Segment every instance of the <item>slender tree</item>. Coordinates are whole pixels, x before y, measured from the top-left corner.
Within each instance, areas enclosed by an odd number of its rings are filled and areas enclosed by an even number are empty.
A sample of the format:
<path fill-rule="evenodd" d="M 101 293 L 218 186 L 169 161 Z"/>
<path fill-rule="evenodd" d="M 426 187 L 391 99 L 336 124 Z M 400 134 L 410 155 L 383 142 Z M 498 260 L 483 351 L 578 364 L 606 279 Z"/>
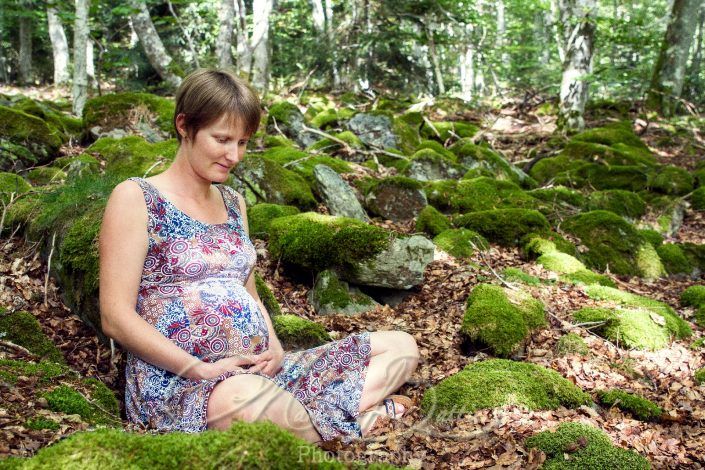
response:
<path fill-rule="evenodd" d="M 253 5 L 253 31 L 251 40 L 252 58 L 252 64 L 250 76 L 250 80 L 254 87 L 263 93 L 267 90 L 269 82 L 270 60 L 269 27 L 269 20 L 273 5 L 273 0 L 254 0 Z"/>
<path fill-rule="evenodd" d="M 19 79 L 21 83 L 32 83 L 32 48 L 33 18 L 32 11 L 33 1 L 23 0 L 20 3 L 23 9 L 19 16 Z"/>
<path fill-rule="evenodd" d="M 52 2 L 47 4 L 47 16 L 48 30 L 53 52 L 54 80 L 55 86 L 70 82 L 69 63 L 69 48 L 65 32 L 57 11 L 56 5 Z"/>
<path fill-rule="evenodd" d="M 130 5 L 133 9 L 131 16 L 132 23 L 149 62 L 162 79 L 170 85 L 177 88 L 181 82 L 181 78 L 174 73 L 170 67 L 172 59 L 166 50 L 155 28 L 150 16 L 146 3 L 140 0 L 130 0 Z"/>
<path fill-rule="evenodd" d="M 672 5 L 671 16 L 654 70 L 647 100 L 647 105 L 652 109 L 658 110 L 664 115 L 669 116 L 675 112 L 685 81 L 687 61 L 690 47 L 694 35 L 699 9 L 705 0 L 674 0 Z"/>
<path fill-rule="evenodd" d="M 565 58 L 563 62 L 563 73 L 560 92 L 560 105 L 558 125 L 563 131 L 571 131 L 582 130 L 585 124 L 583 115 L 588 95 L 588 85 L 587 77 L 592 71 L 592 63 L 594 48 L 595 25 L 594 20 L 596 5 L 595 0 L 559 0 L 560 19 L 563 30 Z"/>
<path fill-rule="evenodd" d="M 73 99 L 73 112 L 78 116 L 82 116 L 83 109 L 87 98 L 88 83 L 87 68 L 87 48 L 89 32 L 88 20 L 90 0 L 75 0 L 74 40 L 73 41 L 74 62 L 73 85 L 72 91 Z"/>
<path fill-rule="evenodd" d="M 216 44 L 216 56 L 218 60 L 219 67 L 224 68 L 232 67 L 233 63 L 231 49 L 234 23 L 235 5 L 233 0 L 221 0 L 220 8 L 218 12 L 219 22 L 219 32 Z"/>

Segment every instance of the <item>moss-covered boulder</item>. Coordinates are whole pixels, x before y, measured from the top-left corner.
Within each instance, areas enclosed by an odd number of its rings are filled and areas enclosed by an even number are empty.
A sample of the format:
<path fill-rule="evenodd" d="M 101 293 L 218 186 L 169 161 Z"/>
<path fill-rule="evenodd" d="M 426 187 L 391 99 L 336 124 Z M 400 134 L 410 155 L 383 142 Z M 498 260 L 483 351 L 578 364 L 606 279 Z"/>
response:
<path fill-rule="evenodd" d="M 332 137 L 325 137 L 306 148 L 306 152 L 319 153 L 323 153 L 336 156 L 351 161 L 359 161 L 359 158 L 355 151 L 364 149 L 365 146 L 361 139 L 348 130 L 342 132 L 330 134 Z"/>
<path fill-rule="evenodd" d="M 544 215 L 535 210 L 525 209 L 496 209 L 469 213 L 458 217 L 453 220 L 455 226 L 473 230 L 481 234 L 489 241 L 504 245 L 516 245 L 521 238 L 528 234 L 536 232 L 546 232 L 550 230 L 550 226 Z"/>
<path fill-rule="evenodd" d="M 309 349 L 323 344 L 332 340 L 322 325 L 307 319 L 291 314 L 283 314 L 275 316 L 272 320 L 277 337 L 281 342 L 286 351 L 295 350 Z"/>
<path fill-rule="evenodd" d="M 326 165 L 320 164 L 314 168 L 315 188 L 326 206 L 331 215 L 347 217 L 367 222 L 369 218 L 352 187 L 341 178 L 339 174 Z"/>
<path fill-rule="evenodd" d="M 680 304 L 685 307 L 699 307 L 705 304 L 705 285 L 694 285 L 689 287 L 682 292 L 680 296 Z"/>
<path fill-rule="evenodd" d="M 419 113 L 413 113 L 396 117 L 390 111 L 373 111 L 365 113 L 358 113 L 346 123 L 347 128 L 360 138 L 367 145 L 382 149 L 397 149 L 406 154 L 411 154 L 420 142 L 419 130 L 422 122 Z"/>
<path fill-rule="evenodd" d="M 611 390 L 598 390 L 597 395 L 600 403 L 605 406 L 616 407 L 625 412 L 629 413 L 639 420 L 644 421 L 655 421 L 664 413 L 660 407 L 649 400 L 637 395 L 617 389 Z"/>
<path fill-rule="evenodd" d="M 636 228 L 623 218 L 612 212 L 601 210 L 597 210 L 577 215 L 566 220 L 562 226 L 565 231 L 577 237 L 588 250 L 579 255 L 588 267 L 603 270 L 609 269 L 613 273 L 623 275 L 637 275 L 647 278 L 656 278 L 666 273 L 653 246 L 640 235 Z"/>
<path fill-rule="evenodd" d="M 441 142 L 445 142 L 449 140 L 456 140 L 464 138 L 471 138 L 479 131 L 479 127 L 468 122 L 458 121 L 425 121 L 421 131 L 422 138 L 431 139 L 435 139 Z"/>
<path fill-rule="evenodd" d="M 651 229 L 638 229 L 639 233 L 650 243 L 656 248 L 661 245 L 664 241 L 664 237 L 658 231 Z"/>
<path fill-rule="evenodd" d="M 345 469 L 346 465 L 332 458 L 315 446 L 297 438 L 292 434 L 269 422 L 247 423 L 238 421 L 227 431 L 212 430 L 199 433 L 140 434 L 106 429 L 89 432 L 81 432 L 41 450 L 31 459 L 14 459 L 7 464 L 13 468 L 26 469 L 53 468 L 150 469 L 167 467 L 176 468 L 209 467 L 236 468 L 288 468 L 288 463 L 293 461 L 304 468 Z"/>
<path fill-rule="evenodd" d="M 425 184 L 424 190 L 430 204 L 440 209 L 444 209 L 462 213 L 489 210 L 503 208 L 515 208 L 538 209 L 546 204 L 534 198 L 510 181 L 499 180 L 488 177 L 478 177 L 470 179 L 464 179 L 460 181 L 446 180 L 432 181 Z"/>
<path fill-rule="evenodd" d="M 30 191 L 32 187 L 27 181 L 17 174 L 6 172 L 0 172 L 0 200 L 3 206 L 7 204 L 12 200 L 14 201 L 17 197 Z"/>
<path fill-rule="evenodd" d="M 101 156 L 106 162 L 105 171 L 119 178 L 124 179 L 131 177 L 146 177 L 160 173 L 168 167 L 175 157 L 178 147 L 178 142 L 174 139 L 162 142 L 150 143 L 138 136 L 129 136 L 120 139 L 102 138 L 93 143 L 86 151 L 87 153 Z"/>
<path fill-rule="evenodd" d="M 546 232 L 542 233 L 529 233 L 520 240 L 520 245 L 526 258 L 531 259 L 552 252 L 556 251 L 572 255 L 576 255 L 577 251 L 575 246 L 561 235 L 554 232 Z"/>
<path fill-rule="evenodd" d="M 374 310 L 379 304 L 370 297 L 364 294 L 355 288 L 351 288 L 346 282 L 340 280 L 335 272 L 331 270 L 325 270 L 317 275 L 315 283 L 313 287 L 308 294 L 308 301 L 313 307 L 316 313 L 320 315 L 341 314 L 353 315 L 354 314 Z"/>
<path fill-rule="evenodd" d="M 496 179 L 511 181 L 526 187 L 535 187 L 535 181 L 520 169 L 507 161 L 506 159 L 492 149 L 484 145 L 474 144 L 470 138 L 461 139 L 450 147 L 449 150 L 456 154 L 458 163 L 470 169 L 481 168 L 488 170 Z"/>
<path fill-rule="evenodd" d="M 58 363 L 64 363 L 65 359 L 59 350 L 43 332 L 39 323 L 33 315 L 25 311 L 20 311 L 11 313 L 0 307 L 0 337 L 13 343 L 23 347 L 42 359 Z"/>
<path fill-rule="evenodd" d="M 489 246 L 486 239 L 476 232 L 468 229 L 448 229 L 443 231 L 433 238 L 433 243 L 447 253 L 457 258 L 466 258 L 471 257 L 474 252 L 478 250 L 482 251 L 486 250 Z"/>
<path fill-rule="evenodd" d="M 249 236 L 257 238 L 266 239 L 268 236 L 270 223 L 276 218 L 298 214 L 300 212 L 297 207 L 277 204 L 263 203 L 259 203 L 247 208 L 247 214 L 249 229 Z"/>
<path fill-rule="evenodd" d="M 372 213 L 393 221 L 402 221 L 416 218 L 423 208 L 427 206 L 427 199 L 420 183 L 413 179 L 400 176 L 395 176 L 372 181 L 366 186 L 364 195 L 366 208 Z"/>
<path fill-rule="evenodd" d="M 175 137 L 174 119 L 175 105 L 173 100 L 148 93 L 125 92 L 108 94 L 87 100 L 83 113 L 84 128 L 88 130 L 99 127 L 99 133 L 115 129 L 139 128 L 140 123 L 156 129 L 164 136 Z"/>
<path fill-rule="evenodd" d="M 660 168 L 652 174 L 648 182 L 649 188 L 653 191 L 671 195 L 683 195 L 692 191 L 694 186 L 694 180 L 692 175 L 686 170 L 677 166 L 668 165 Z"/>
<path fill-rule="evenodd" d="M 272 160 L 257 155 L 249 155 L 237 166 L 234 172 L 237 187 L 245 197 L 248 203 L 252 205 L 258 202 L 264 202 L 296 206 L 302 209 L 309 209 L 314 207 L 316 202 L 310 187 L 306 180 L 294 171 L 289 170 Z"/>
<path fill-rule="evenodd" d="M 311 185 L 315 184 L 314 169 L 317 165 L 322 164 L 328 166 L 337 173 L 348 173 L 352 171 L 352 168 L 348 162 L 325 155 L 313 155 L 291 147 L 280 147 L 282 146 L 267 150 L 261 156 L 276 162 L 284 167 L 297 173 L 301 176 Z"/>
<path fill-rule="evenodd" d="M 597 284 L 611 286 L 615 286 L 614 282 L 609 277 L 594 272 L 590 270 L 579 260 L 575 257 L 551 247 L 555 245 L 540 238 L 535 238 L 530 244 L 535 245 L 537 250 L 541 250 L 542 254 L 535 261 L 546 269 L 554 272 L 560 275 L 560 280 L 574 284 Z"/>
<path fill-rule="evenodd" d="M 259 273 L 255 270 L 255 285 L 257 293 L 261 300 L 269 315 L 272 319 L 282 313 L 280 306 L 276 298 L 266 282 Z"/>
<path fill-rule="evenodd" d="M 697 211 L 705 211 L 705 185 L 695 190 L 690 196 L 690 200 L 692 208 Z"/>
<path fill-rule="evenodd" d="M 485 284 L 480 284 L 474 288 L 467 300 L 466 308 L 461 331 L 473 343 L 474 349 L 481 349 L 488 348 L 492 354 L 503 357 L 509 356 L 517 351 L 532 330 L 545 325 L 545 316 L 543 304 L 524 291 L 504 288 L 500 286 Z"/>
<path fill-rule="evenodd" d="M 355 111 L 346 107 L 340 108 L 328 108 L 321 111 L 314 115 L 311 119 L 311 124 L 321 129 L 326 129 L 342 125 L 347 120 L 354 116 Z"/>
<path fill-rule="evenodd" d="M 544 431 L 528 438 L 525 444 L 528 449 L 537 448 L 547 454 L 547 459 L 542 468 L 546 469 L 561 470 L 605 469 L 616 470 L 647 470 L 651 468 L 648 459 L 634 452 L 614 446 L 610 440 L 609 436 L 602 431 L 591 426 L 578 423 L 569 422 L 561 424 L 555 431 Z"/>
<path fill-rule="evenodd" d="M 491 359 L 469 364 L 464 369 L 427 390 L 421 401 L 421 409 L 428 416 L 437 421 L 443 421 L 484 409 L 501 407 L 507 405 L 521 405 L 531 410 L 554 409 L 560 406 L 574 408 L 591 403 L 590 396 L 555 371 L 533 364 L 502 359 Z"/>
<path fill-rule="evenodd" d="M 527 194 L 539 200 L 544 202 L 544 204 L 538 205 L 537 209 L 541 211 L 551 222 L 557 221 L 561 221 L 568 216 L 573 214 L 583 209 L 587 204 L 587 199 L 582 193 L 577 190 L 558 185 L 559 186 L 544 188 L 538 188 L 527 192 Z"/>
<path fill-rule="evenodd" d="M 575 333 L 568 333 L 560 337 L 556 345 L 556 354 L 560 356 L 575 355 L 585 356 L 589 354 L 589 349 L 582 337 Z"/>
<path fill-rule="evenodd" d="M 62 136 L 59 130 L 37 117 L 9 107 L 0 105 L 0 171 L 17 170 L 47 163 L 57 155 L 62 142 Z"/>
<path fill-rule="evenodd" d="M 44 167 L 37 167 L 29 171 L 26 176 L 30 183 L 34 186 L 39 186 L 51 184 L 62 184 L 67 178 L 67 174 L 60 169 L 50 166 Z"/>
<path fill-rule="evenodd" d="M 403 169 L 404 174 L 409 177 L 419 181 L 431 181 L 443 179 L 458 179 L 466 173 L 467 169 L 463 166 L 456 163 L 456 157 L 450 158 L 430 148 L 424 148 L 415 152 L 410 158 L 408 164 Z"/>
<path fill-rule="evenodd" d="M 643 216 L 646 212 L 646 205 L 639 195 L 633 192 L 622 190 L 607 190 L 603 191 L 595 191 L 588 196 L 587 210 L 607 210 L 630 219 L 637 219 Z"/>
<path fill-rule="evenodd" d="M 306 123 L 304 116 L 296 105 L 287 101 L 280 101 L 270 106 L 267 115 L 266 125 L 267 133 L 271 135 L 277 135 L 282 134 L 288 138 L 295 141 L 302 147 L 308 147 L 320 139 L 316 134 L 304 131 L 304 126 L 311 127 L 311 125 Z"/>
<path fill-rule="evenodd" d="M 52 162 L 52 167 L 57 168 L 65 172 L 67 176 L 67 179 L 75 179 L 92 174 L 96 174 L 100 172 L 100 162 L 94 157 L 85 153 L 75 156 L 60 157 Z"/>
<path fill-rule="evenodd" d="M 656 250 L 668 274 L 684 274 L 688 275 L 692 273 L 694 267 L 679 244 L 674 244 L 668 243 L 656 247 Z"/>
<path fill-rule="evenodd" d="M 426 205 L 419 213 L 416 220 L 416 230 L 420 232 L 424 232 L 433 237 L 452 227 L 448 218 L 431 205 Z"/>
<path fill-rule="evenodd" d="M 46 399 L 50 410 L 68 415 L 79 415 L 82 419 L 91 424 L 115 425 L 120 426 L 121 422 L 119 418 L 119 407 L 118 402 L 113 393 L 101 381 L 94 379 L 87 379 L 79 385 L 85 391 L 85 395 L 74 388 L 64 384 L 59 385 L 41 395 Z"/>
<path fill-rule="evenodd" d="M 523 271 L 522 269 L 513 267 L 507 267 L 501 271 L 501 275 L 506 281 L 520 283 L 532 286 L 536 286 L 541 284 L 541 279 L 535 276 L 529 274 Z"/>

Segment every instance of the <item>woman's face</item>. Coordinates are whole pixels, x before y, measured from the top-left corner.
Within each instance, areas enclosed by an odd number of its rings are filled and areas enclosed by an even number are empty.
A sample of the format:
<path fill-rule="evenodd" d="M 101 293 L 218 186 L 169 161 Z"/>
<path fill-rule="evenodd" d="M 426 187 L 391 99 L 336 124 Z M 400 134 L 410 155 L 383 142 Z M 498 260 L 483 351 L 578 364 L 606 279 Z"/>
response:
<path fill-rule="evenodd" d="M 221 183 L 227 180 L 230 170 L 236 166 L 244 157 L 247 144 L 250 136 L 246 135 L 243 123 L 238 119 L 231 119 L 229 115 L 225 115 L 209 125 L 202 128 L 191 138 L 182 138 L 181 146 L 186 151 L 186 156 L 195 172 L 203 178 L 211 182 Z M 177 128 L 184 136 L 183 121 L 177 117 Z"/>

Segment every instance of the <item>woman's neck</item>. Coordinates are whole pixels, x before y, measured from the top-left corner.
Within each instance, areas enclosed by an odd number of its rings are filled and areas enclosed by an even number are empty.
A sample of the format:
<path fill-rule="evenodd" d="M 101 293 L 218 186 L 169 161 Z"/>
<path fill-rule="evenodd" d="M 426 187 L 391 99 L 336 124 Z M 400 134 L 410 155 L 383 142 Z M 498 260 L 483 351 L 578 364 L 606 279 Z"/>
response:
<path fill-rule="evenodd" d="M 211 192 L 211 187 L 212 183 L 197 175 L 189 164 L 188 159 L 184 153 L 182 148 L 179 148 L 176 156 L 169 168 L 154 178 L 161 182 L 168 190 L 168 191 L 179 196 L 198 201 L 204 201 L 209 199 Z"/>

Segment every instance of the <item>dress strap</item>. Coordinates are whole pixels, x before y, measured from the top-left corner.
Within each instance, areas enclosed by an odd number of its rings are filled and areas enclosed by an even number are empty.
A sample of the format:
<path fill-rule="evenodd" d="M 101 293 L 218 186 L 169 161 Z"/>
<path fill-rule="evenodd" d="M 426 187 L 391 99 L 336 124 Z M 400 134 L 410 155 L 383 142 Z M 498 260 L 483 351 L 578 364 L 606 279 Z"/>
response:
<path fill-rule="evenodd" d="M 142 190 L 149 215 L 158 214 L 160 212 L 157 205 L 165 203 L 164 202 L 155 186 L 143 178 L 137 177 L 132 177 L 127 179 L 136 182 Z"/>

